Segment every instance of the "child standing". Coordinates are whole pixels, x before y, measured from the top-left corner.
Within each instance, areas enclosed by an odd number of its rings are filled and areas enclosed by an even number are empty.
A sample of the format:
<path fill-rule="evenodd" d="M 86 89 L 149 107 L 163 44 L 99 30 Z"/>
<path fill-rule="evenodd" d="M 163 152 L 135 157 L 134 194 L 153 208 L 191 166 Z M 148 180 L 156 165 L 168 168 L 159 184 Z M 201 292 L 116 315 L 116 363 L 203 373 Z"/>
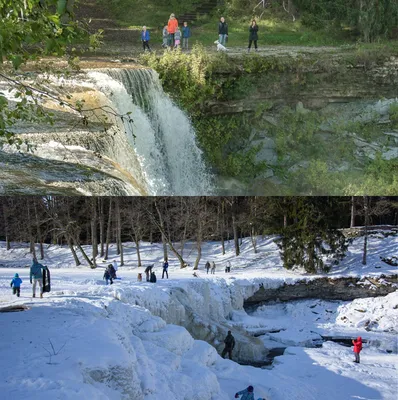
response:
<path fill-rule="evenodd" d="M 182 36 L 183 40 L 182 47 L 183 49 L 188 50 L 189 46 L 189 39 L 191 36 L 191 31 L 189 26 L 188 28 L 188 23 L 185 21 L 184 20 L 182 31 Z"/>
<path fill-rule="evenodd" d="M 110 272 L 108 268 L 105 271 L 103 278 L 104 279 L 106 280 L 106 285 L 108 285 L 109 280 L 111 285 L 113 284 L 113 279 Z"/>
<path fill-rule="evenodd" d="M 13 294 L 15 295 L 16 293 L 17 297 L 20 297 L 20 288 L 22 281 L 19 277 L 19 275 L 17 272 L 11 282 L 10 286 L 11 286 L 13 290 Z"/>
<path fill-rule="evenodd" d="M 149 46 L 150 35 L 148 30 L 147 29 L 144 25 L 141 34 L 141 39 L 143 44 L 143 48 L 144 52 L 147 48 L 149 52 L 151 50 Z"/>
<path fill-rule="evenodd" d="M 163 39 L 162 46 L 163 48 L 167 48 L 168 46 L 168 35 L 169 37 L 168 30 L 168 25 L 165 25 L 163 29 L 162 34 Z"/>
<path fill-rule="evenodd" d="M 355 355 L 355 359 L 354 362 L 359 363 L 360 363 L 360 355 L 359 357 L 360 352 L 362 349 L 362 339 L 363 338 L 359 337 L 356 340 L 352 340 L 352 342 L 354 346 L 353 350 Z"/>
<path fill-rule="evenodd" d="M 181 41 L 181 32 L 179 27 L 178 26 L 174 36 L 175 41 L 175 45 L 174 48 L 178 49 L 180 45 Z"/>

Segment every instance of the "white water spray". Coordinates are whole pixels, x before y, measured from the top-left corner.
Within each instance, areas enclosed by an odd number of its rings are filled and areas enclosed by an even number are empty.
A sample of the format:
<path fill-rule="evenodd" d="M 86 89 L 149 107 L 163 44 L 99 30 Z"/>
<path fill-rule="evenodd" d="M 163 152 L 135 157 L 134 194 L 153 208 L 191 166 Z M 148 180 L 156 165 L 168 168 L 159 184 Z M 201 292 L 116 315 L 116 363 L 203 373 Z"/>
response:
<path fill-rule="evenodd" d="M 155 195 L 210 195 L 213 191 L 210 174 L 206 170 L 202 157 L 202 153 L 197 145 L 194 131 L 188 117 L 171 100 L 164 92 L 156 72 L 148 69 L 109 69 L 101 71 L 88 71 L 88 76 L 93 79 L 97 88 L 106 94 L 112 105 L 121 115 L 131 111 L 132 124 L 125 120 L 124 127 L 130 143 L 134 148 L 144 172 L 150 194 Z"/>

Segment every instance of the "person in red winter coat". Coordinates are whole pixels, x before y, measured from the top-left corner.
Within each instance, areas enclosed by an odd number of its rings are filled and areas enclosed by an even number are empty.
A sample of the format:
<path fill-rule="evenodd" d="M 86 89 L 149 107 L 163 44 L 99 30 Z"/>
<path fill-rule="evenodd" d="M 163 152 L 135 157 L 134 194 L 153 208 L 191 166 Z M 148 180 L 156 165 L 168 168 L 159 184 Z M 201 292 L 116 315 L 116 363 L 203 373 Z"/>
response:
<path fill-rule="evenodd" d="M 360 352 L 362 349 L 362 339 L 363 338 L 359 337 L 355 340 L 352 340 L 352 342 L 354 346 L 353 350 L 355 355 L 355 361 L 353 362 L 360 363 L 360 355 L 359 357 Z"/>

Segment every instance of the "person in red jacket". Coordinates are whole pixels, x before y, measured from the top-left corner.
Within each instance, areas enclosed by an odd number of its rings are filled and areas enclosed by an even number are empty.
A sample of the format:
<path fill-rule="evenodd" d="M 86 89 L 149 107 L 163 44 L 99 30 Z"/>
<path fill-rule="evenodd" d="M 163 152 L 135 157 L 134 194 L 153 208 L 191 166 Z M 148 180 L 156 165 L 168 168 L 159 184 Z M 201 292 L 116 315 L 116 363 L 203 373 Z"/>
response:
<path fill-rule="evenodd" d="M 362 339 L 363 338 L 359 337 L 355 340 L 352 340 L 352 342 L 354 346 L 353 350 L 355 355 L 355 361 L 353 362 L 360 363 L 360 355 L 359 357 L 360 352 L 362 349 Z"/>
<path fill-rule="evenodd" d="M 169 48 L 173 48 L 175 44 L 174 39 L 174 37 L 178 27 L 178 21 L 175 16 L 175 14 L 171 14 L 168 23 L 167 27 L 168 35 L 168 42 Z"/>

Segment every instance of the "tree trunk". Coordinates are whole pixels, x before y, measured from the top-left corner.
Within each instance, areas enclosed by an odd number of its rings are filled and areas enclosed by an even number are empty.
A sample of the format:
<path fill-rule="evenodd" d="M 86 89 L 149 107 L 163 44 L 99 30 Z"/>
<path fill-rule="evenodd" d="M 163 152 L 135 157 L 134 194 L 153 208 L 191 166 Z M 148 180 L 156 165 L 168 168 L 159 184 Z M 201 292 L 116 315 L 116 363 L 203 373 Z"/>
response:
<path fill-rule="evenodd" d="M 117 231 L 116 235 L 117 235 L 116 239 L 117 239 L 118 250 L 118 254 L 120 254 L 120 265 L 122 266 L 124 265 L 124 261 L 123 248 L 121 237 L 121 224 L 120 203 L 120 199 L 116 196 L 115 203 L 116 218 L 117 224 Z"/>
<path fill-rule="evenodd" d="M 137 253 L 138 267 L 141 267 L 142 265 L 140 251 L 139 240 L 135 240 L 136 247 Z"/>
<path fill-rule="evenodd" d="M 220 221 L 220 235 L 221 239 L 222 255 L 225 255 L 225 242 L 224 238 L 225 228 L 225 205 L 224 200 L 221 200 L 220 198 L 219 208 L 220 206 L 220 216 L 221 214 Z"/>
<path fill-rule="evenodd" d="M 363 255 L 362 264 L 365 265 L 367 264 L 367 251 L 368 231 L 369 218 L 368 201 L 368 196 L 363 196 L 364 200 L 364 207 L 365 223 L 364 242 Z"/>
<path fill-rule="evenodd" d="M 87 262 L 91 268 L 95 268 L 96 266 L 90 259 L 85 252 L 81 245 L 79 241 L 75 239 L 75 241 L 74 239 L 76 245 L 82 254 L 84 258 Z"/>
<path fill-rule="evenodd" d="M 351 198 L 351 213 L 350 228 L 353 228 L 355 225 L 355 198 L 353 195 Z"/>
<path fill-rule="evenodd" d="M 255 230 L 255 229 L 252 225 L 251 230 L 251 239 L 255 255 L 256 253 L 257 255 L 257 236 Z"/>
<path fill-rule="evenodd" d="M 90 199 L 91 205 L 91 230 L 92 250 L 92 256 L 95 264 L 95 260 L 98 255 L 98 248 L 97 227 L 97 200 L 96 198 L 92 198 Z"/>
<path fill-rule="evenodd" d="M 164 249 L 165 260 L 168 259 L 167 256 L 167 246 L 165 245 L 166 241 L 171 250 L 176 256 L 180 263 L 180 267 L 183 268 L 185 267 L 185 263 L 183 259 L 176 249 L 175 249 L 171 240 L 169 236 L 167 235 L 166 235 L 164 223 L 162 215 L 158 205 L 156 201 L 155 202 L 155 208 L 159 217 L 159 222 L 158 227 L 160 230 L 162 234 L 163 247 Z"/>
<path fill-rule="evenodd" d="M 30 246 L 30 253 L 32 253 L 34 258 L 38 258 L 36 256 L 35 242 L 32 230 L 32 223 L 30 211 L 30 206 L 28 201 L 27 207 L 28 219 L 28 227 Z"/>
<path fill-rule="evenodd" d="M 104 259 L 107 260 L 108 260 L 108 254 L 110 241 L 111 233 L 112 212 L 112 198 L 110 198 L 109 201 L 109 210 L 107 227 L 106 240 L 106 244 L 105 255 Z"/>
<path fill-rule="evenodd" d="M 8 217 L 7 208 L 4 202 L 3 205 L 3 210 L 4 224 L 5 232 L 6 246 L 6 250 L 11 250 L 10 241 L 8 230 Z"/>
<path fill-rule="evenodd" d="M 98 200 L 99 217 L 100 235 L 100 257 L 104 257 L 105 237 L 105 229 L 104 231 L 105 225 L 104 207 L 104 203 L 103 198 L 99 197 Z"/>
<path fill-rule="evenodd" d="M 44 258 L 44 251 L 42 237 L 40 226 L 40 223 L 37 210 L 37 206 L 35 202 L 34 201 L 34 206 L 36 225 L 36 230 L 37 230 L 36 234 L 38 242 L 40 245 L 40 259 L 43 260 Z"/>
<path fill-rule="evenodd" d="M 236 256 L 239 256 L 240 252 L 239 240 L 237 224 L 236 217 L 236 199 L 233 200 L 232 209 L 232 223 L 234 238 L 235 250 Z"/>
<path fill-rule="evenodd" d="M 196 259 L 194 265 L 194 270 L 198 270 L 201 257 L 202 253 L 202 246 L 201 248 L 202 240 L 202 222 L 201 217 L 199 214 L 198 222 L 197 241 L 197 250 L 198 250 Z"/>
<path fill-rule="evenodd" d="M 81 265 L 80 261 L 73 246 L 73 244 L 71 238 L 68 237 L 67 240 L 68 245 L 72 253 L 75 263 L 76 267 L 77 266 Z"/>

